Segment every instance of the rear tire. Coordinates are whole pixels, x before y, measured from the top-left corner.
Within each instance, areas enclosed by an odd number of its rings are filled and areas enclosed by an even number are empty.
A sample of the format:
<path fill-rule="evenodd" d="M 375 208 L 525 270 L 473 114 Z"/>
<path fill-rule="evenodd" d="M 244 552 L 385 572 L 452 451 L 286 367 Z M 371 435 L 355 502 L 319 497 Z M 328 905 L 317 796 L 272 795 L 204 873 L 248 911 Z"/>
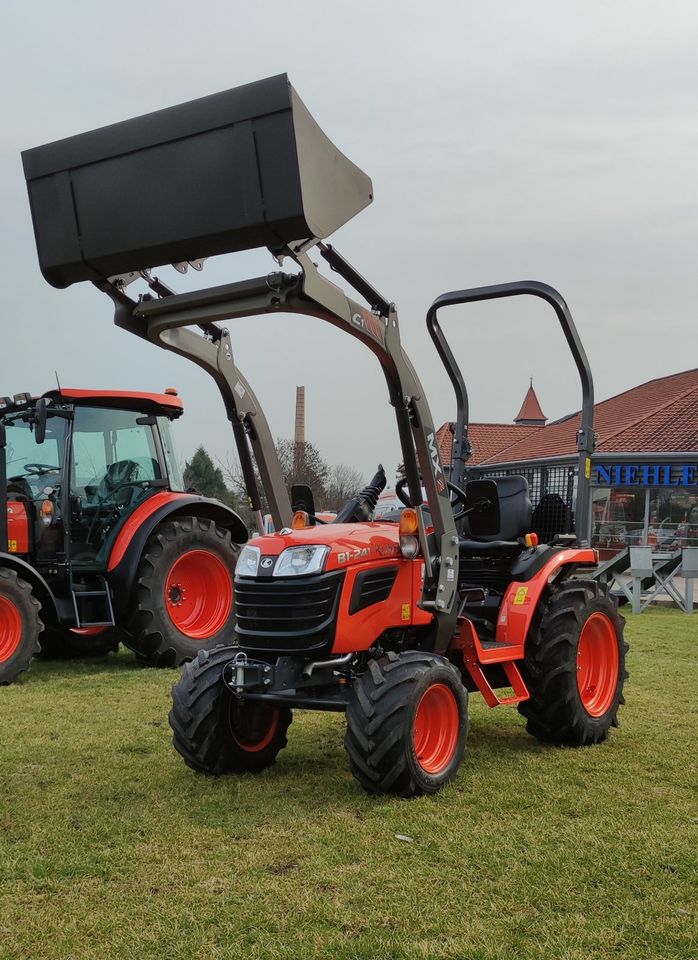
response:
<path fill-rule="evenodd" d="M 134 593 L 134 612 L 127 626 L 128 635 L 123 642 L 152 666 L 178 665 L 195 657 L 200 650 L 213 648 L 231 642 L 233 626 L 233 577 L 240 546 L 232 542 L 230 533 L 210 520 L 193 517 L 185 517 L 174 521 L 164 522 L 150 538 L 145 548 L 138 571 Z"/>
<path fill-rule="evenodd" d="M 538 628 L 533 630 L 527 641 L 522 673 L 530 693 L 530 699 L 519 703 L 519 712 L 527 718 L 527 731 L 541 741 L 559 745 L 580 746 L 597 743 L 606 739 L 611 726 L 618 726 L 617 713 L 624 701 L 623 686 L 628 674 L 625 668 L 625 657 L 628 647 L 623 635 L 624 618 L 619 615 L 614 601 L 609 597 L 607 588 L 593 581 L 567 580 L 554 590 L 546 606 Z"/>
<path fill-rule="evenodd" d="M 23 672 L 27 670 L 32 659 L 39 649 L 39 636 L 43 627 L 39 616 L 41 605 L 34 596 L 30 584 L 18 577 L 14 570 L 0 567 L 0 685 L 10 684 Z"/>
<path fill-rule="evenodd" d="M 46 629 L 41 635 L 39 658 L 49 660 L 60 660 L 103 657 L 112 652 L 118 652 L 119 645 L 124 635 L 119 628 L 112 627 L 99 634 L 93 635 L 76 634 L 67 628 Z"/>
<path fill-rule="evenodd" d="M 367 792 L 373 794 L 389 793 L 409 797 L 435 793 L 455 777 L 465 752 L 468 728 L 467 692 L 457 669 L 445 658 L 426 652 L 408 651 L 400 654 L 390 653 L 379 660 L 371 660 L 365 673 L 354 682 L 353 694 L 347 709 L 347 728 L 345 743 L 352 774 Z"/>
<path fill-rule="evenodd" d="M 223 667 L 238 653 L 237 648 L 220 647 L 213 650 L 200 651 L 195 660 L 184 665 L 180 679 L 173 688 L 169 720 L 173 733 L 173 745 L 187 765 L 198 772 L 214 775 L 236 772 L 257 772 L 274 763 L 277 755 L 287 744 L 286 732 L 293 718 L 289 707 L 275 707 L 249 701 L 237 701 L 222 680 Z"/>

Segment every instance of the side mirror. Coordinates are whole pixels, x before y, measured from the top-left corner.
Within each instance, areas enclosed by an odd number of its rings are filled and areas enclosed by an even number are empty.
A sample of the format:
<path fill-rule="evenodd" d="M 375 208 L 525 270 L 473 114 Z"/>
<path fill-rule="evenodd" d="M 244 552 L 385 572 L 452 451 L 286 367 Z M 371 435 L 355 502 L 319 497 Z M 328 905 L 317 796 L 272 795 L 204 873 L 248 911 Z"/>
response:
<path fill-rule="evenodd" d="M 293 512 L 300 511 L 305 511 L 312 518 L 315 514 L 315 509 L 313 493 L 308 485 L 304 484 L 293 484 L 291 488 L 291 504 Z"/>
<path fill-rule="evenodd" d="M 43 444 L 46 435 L 47 413 L 46 398 L 41 398 L 36 402 L 34 422 L 34 436 L 36 444 Z"/>
<path fill-rule="evenodd" d="M 466 486 L 466 509 L 468 513 L 468 526 L 472 535 L 475 539 L 493 536 L 499 532 L 500 524 L 499 498 L 496 481 L 483 479 L 469 481 Z"/>

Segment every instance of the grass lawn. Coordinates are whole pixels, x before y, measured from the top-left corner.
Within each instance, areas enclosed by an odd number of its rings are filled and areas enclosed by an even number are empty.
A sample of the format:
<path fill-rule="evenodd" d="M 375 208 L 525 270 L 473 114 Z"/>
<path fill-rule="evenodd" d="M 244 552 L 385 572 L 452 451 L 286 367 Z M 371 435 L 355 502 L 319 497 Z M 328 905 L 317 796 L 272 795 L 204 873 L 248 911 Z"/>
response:
<path fill-rule="evenodd" d="M 342 715 L 298 713 L 289 732 L 289 747 L 263 775 L 212 780 L 195 775 L 173 751 L 167 721 L 169 690 L 178 673 L 140 668 L 128 652 L 97 663 L 35 664 L 21 682 L 0 691 L 0 960 L 218 960 L 222 958 L 492 958 L 590 960 L 601 958 L 695 958 L 698 954 L 697 796 L 698 762 L 698 616 L 654 609 L 628 621 L 630 679 L 619 729 L 601 746 L 579 750 L 544 748 L 526 734 L 522 718 L 512 709 L 489 710 L 473 695 L 469 750 L 457 781 L 437 797 L 410 801 L 367 797 L 349 775 L 342 744 L 344 721 Z"/>

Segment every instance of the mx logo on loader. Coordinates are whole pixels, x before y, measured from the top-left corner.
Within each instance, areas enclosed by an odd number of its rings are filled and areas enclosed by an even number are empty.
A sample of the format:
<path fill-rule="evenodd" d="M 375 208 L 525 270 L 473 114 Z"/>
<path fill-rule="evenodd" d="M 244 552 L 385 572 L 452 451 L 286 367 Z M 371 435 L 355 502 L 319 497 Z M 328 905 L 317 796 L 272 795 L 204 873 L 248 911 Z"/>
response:
<path fill-rule="evenodd" d="M 437 488 L 440 494 L 443 494 L 446 488 L 446 483 L 442 467 L 440 461 L 434 433 L 430 432 L 427 436 L 427 442 L 436 482 Z"/>

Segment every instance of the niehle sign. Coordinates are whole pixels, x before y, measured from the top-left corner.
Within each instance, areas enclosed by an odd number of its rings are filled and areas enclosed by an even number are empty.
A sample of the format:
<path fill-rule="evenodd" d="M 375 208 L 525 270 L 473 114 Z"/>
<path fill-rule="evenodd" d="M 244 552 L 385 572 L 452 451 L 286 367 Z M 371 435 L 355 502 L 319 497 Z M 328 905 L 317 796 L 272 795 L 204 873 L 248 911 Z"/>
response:
<path fill-rule="evenodd" d="M 597 485 L 626 486 L 665 486 L 698 487 L 698 464 L 614 464 L 595 464 L 593 468 L 593 482 Z"/>

